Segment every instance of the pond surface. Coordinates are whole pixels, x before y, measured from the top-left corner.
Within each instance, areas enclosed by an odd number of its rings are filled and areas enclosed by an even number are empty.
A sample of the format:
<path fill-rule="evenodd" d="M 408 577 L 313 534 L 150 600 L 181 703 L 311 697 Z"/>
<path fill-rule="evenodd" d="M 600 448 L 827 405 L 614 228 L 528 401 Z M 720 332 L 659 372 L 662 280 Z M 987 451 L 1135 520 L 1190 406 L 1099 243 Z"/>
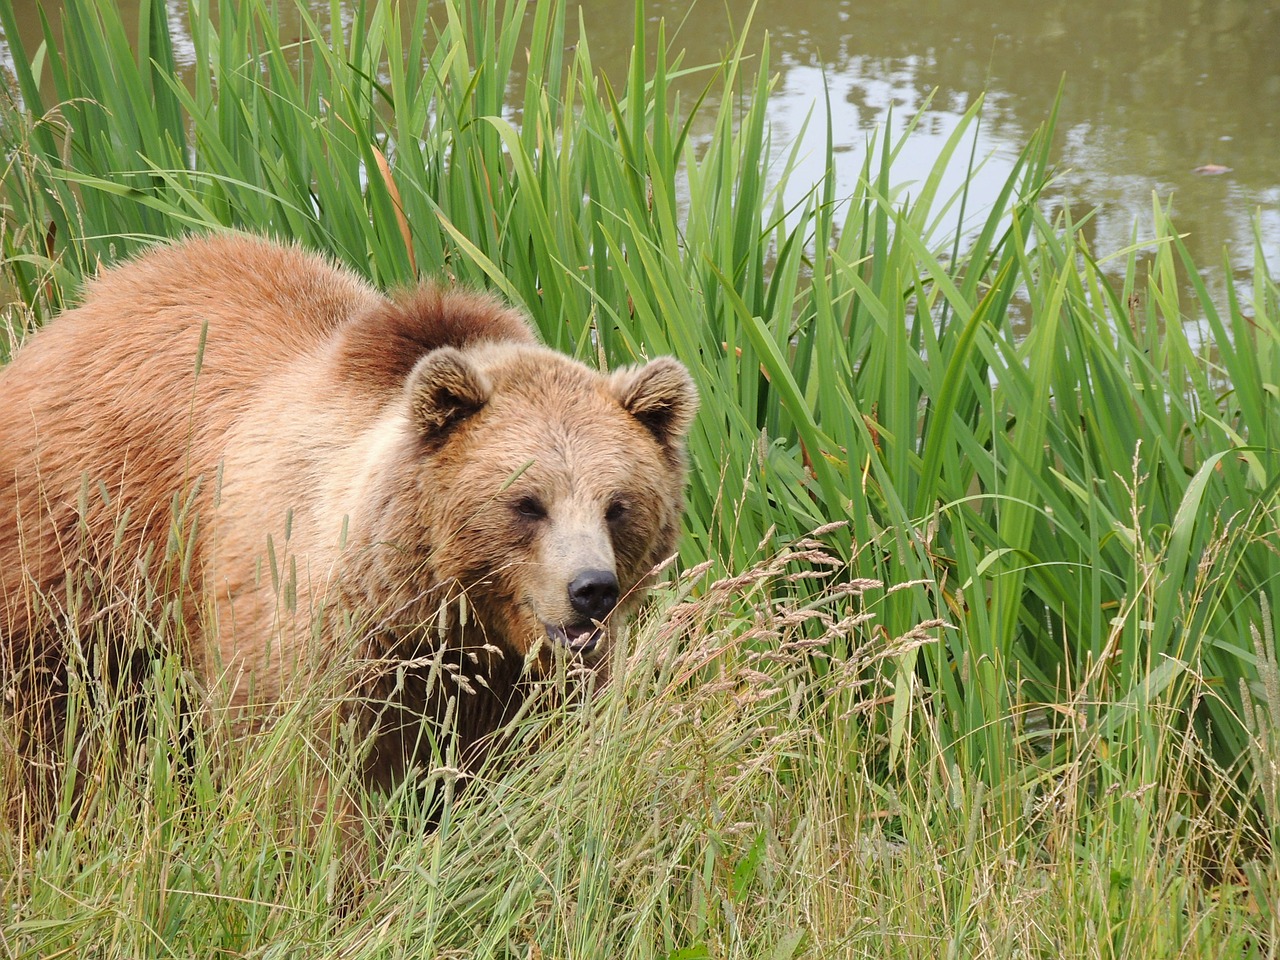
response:
<path fill-rule="evenodd" d="M 776 151 L 785 152 L 813 110 L 793 183 L 797 190 L 823 176 L 825 97 L 830 93 L 840 188 L 851 192 L 870 136 L 891 115 L 895 131 L 924 108 L 917 131 L 894 172 L 898 183 L 924 178 L 951 130 L 978 95 L 987 94 L 977 151 L 987 162 L 972 184 L 970 207 L 978 215 L 993 200 L 1015 157 L 1051 110 L 1061 84 L 1063 95 L 1054 148 L 1059 177 L 1049 203 L 1070 208 L 1076 220 L 1097 208 L 1088 232 L 1096 254 L 1111 254 L 1150 232 L 1153 198 L 1170 205 L 1187 245 L 1213 286 L 1221 285 L 1224 257 L 1242 275 L 1253 263 L 1255 230 L 1274 273 L 1280 262 L 1280 3 L 1250 0 L 1053 0 L 1027 5 L 998 0 L 759 0 L 746 49 L 755 51 L 767 30 L 778 84 L 770 101 Z M 685 50 L 684 66 L 717 63 L 745 22 L 752 5 L 744 0 L 648 0 L 646 10 L 652 29 L 663 18 L 672 50 Z M 620 82 L 631 50 L 634 0 L 586 0 L 570 4 L 570 23 L 582 10 L 594 62 Z M 40 31 L 34 0 L 14 0 L 30 50 Z M 184 35 L 185 0 L 168 0 L 176 36 Z M 951 187 L 960 186 L 968 147 L 955 160 Z M 127 23 L 136 21 L 136 0 L 121 0 Z M 327 19 L 328 2 L 315 3 Z"/>

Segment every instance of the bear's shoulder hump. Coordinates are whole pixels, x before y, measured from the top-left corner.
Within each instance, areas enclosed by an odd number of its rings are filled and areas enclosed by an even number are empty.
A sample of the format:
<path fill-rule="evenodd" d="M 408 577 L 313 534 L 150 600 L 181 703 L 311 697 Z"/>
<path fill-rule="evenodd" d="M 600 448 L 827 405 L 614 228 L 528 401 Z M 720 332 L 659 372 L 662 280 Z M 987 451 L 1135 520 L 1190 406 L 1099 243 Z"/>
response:
<path fill-rule="evenodd" d="M 420 358 L 441 347 L 463 349 L 485 343 L 537 344 L 526 316 L 492 295 L 478 291 L 446 287 L 429 282 L 411 290 L 397 292 L 372 309 L 352 319 L 341 332 L 338 353 L 339 376 L 376 391 L 399 390 Z"/>

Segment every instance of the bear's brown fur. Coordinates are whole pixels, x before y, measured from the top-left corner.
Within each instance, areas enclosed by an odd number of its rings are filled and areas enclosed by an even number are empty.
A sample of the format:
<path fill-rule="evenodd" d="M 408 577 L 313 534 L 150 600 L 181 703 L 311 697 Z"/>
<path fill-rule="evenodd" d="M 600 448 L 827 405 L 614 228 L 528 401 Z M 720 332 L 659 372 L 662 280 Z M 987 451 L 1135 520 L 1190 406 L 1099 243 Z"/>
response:
<path fill-rule="evenodd" d="M 67 621 L 78 604 L 109 625 L 168 613 L 185 627 L 182 653 L 196 675 L 231 708 L 266 707 L 338 656 L 380 664 L 350 691 L 374 740 L 364 771 L 369 783 L 393 783 L 418 760 L 421 720 L 443 709 L 427 663 L 445 650 L 451 663 L 436 675 L 463 676 L 455 736 L 465 756 L 519 707 L 523 681 L 557 644 L 591 664 L 643 597 L 646 574 L 674 549 L 683 506 L 684 438 L 697 402 L 687 371 L 669 357 L 605 376 L 537 344 L 522 316 L 488 296 L 430 285 L 391 300 L 320 256 L 256 238 L 224 235 L 163 246 L 105 272 L 87 286 L 83 303 L 34 336 L 0 372 L 0 678 L 18 725 L 57 727 L 57 710 L 23 710 L 23 703 L 58 704 L 66 669 Z M 57 738 L 27 736 L 27 754 Z"/>

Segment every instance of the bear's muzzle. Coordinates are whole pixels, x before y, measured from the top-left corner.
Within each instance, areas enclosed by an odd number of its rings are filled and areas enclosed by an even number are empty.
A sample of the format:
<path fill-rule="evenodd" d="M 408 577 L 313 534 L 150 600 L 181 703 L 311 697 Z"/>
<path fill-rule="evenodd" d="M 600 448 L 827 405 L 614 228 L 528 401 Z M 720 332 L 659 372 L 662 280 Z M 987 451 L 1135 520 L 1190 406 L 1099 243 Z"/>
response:
<path fill-rule="evenodd" d="M 595 568 L 584 570 L 573 578 L 567 588 L 569 605 L 578 617 L 562 624 L 544 623 L 549 639 L 577 653 L 586 654 L 594 650 L 604 633 L 603 622 L 618 604 L 619 586 L 615 573 L 611 570 Z"/>

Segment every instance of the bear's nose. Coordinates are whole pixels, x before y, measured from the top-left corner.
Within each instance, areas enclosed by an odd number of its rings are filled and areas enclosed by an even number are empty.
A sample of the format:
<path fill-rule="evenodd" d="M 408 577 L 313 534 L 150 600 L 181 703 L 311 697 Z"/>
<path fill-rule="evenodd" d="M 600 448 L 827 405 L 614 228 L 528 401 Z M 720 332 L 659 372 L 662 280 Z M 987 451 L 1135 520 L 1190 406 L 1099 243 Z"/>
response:
<path fill-rule="evenodd" d="M 618 583 L 613 571 L 594 569 L 582 572 L 569 584 L 568 591 L 571 606 L 578 614 L 597 621 L 604 619 L 615 606 L 618 599 Z"/>

